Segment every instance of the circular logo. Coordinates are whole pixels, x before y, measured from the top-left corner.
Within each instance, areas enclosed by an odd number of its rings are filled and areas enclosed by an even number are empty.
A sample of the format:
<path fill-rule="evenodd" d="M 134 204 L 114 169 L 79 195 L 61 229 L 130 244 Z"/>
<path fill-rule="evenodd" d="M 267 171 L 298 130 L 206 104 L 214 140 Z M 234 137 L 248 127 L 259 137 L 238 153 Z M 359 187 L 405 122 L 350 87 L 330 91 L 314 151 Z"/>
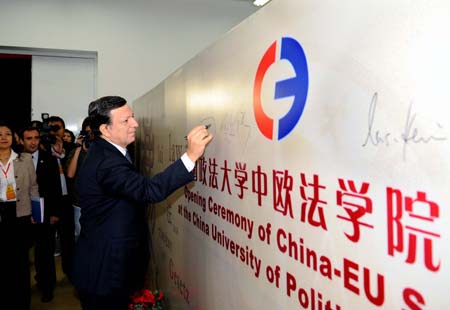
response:
<path fill-rule="evenodd" d="M 296 126 L 303 112 L 306 102 L 308 87 L 308 71 L 306 57 L 302 47 L 295 39 L 288 37 L 282 37 L 281 44 L 280 60 L 287 60 L 292 66 L 296 76 L 285 79 L 279 80 L 274 83 L 275 91 L 274 99 L 279 99 L 289 97 L 293 97 L 292 106 L 286 114 L 278 120 L 278 132 L 276 138 L 278 140 L 285 138 Z M 274 119 L 264 112 L 261 97 L 261 93 L 263 81 L 268 69 L 276 62 L 276 53 L 277 43 L 275 40 L 266 51 L 260 62 L 255 76 L 253 101 L 254 113 L 257 125 L 261 133 L 268 139 L 273 140 L 274 130 Z"/>

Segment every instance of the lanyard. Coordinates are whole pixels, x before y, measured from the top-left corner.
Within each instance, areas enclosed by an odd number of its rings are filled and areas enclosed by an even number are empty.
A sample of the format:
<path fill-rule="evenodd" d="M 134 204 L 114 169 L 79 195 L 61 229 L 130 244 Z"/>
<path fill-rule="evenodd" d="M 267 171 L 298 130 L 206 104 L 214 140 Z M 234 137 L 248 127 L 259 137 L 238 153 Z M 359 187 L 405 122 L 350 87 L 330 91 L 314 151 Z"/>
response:
<path fill-rule="evenodd" d="M 4 175 L 6 180 L 7 180 L 8 170 L 9 172 L 11 162 L 9 162 L 7 167 L 6 172 L 2 167 L 1 169 Z"/>

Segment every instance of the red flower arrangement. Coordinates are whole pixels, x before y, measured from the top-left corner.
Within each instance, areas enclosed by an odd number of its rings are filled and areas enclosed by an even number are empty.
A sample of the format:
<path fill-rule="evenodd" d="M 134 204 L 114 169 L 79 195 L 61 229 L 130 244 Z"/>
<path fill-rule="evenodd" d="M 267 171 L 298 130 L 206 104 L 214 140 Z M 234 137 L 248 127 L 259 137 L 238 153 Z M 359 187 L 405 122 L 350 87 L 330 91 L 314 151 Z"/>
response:
<path fill-rule="evenodd" d="M 132 302 L 127 309 L 132 310 L 164 310 L 164 296 L 162 292 L 156 290 L 152 292 L 147 289 L 143 289 L 131 295 Z"/>

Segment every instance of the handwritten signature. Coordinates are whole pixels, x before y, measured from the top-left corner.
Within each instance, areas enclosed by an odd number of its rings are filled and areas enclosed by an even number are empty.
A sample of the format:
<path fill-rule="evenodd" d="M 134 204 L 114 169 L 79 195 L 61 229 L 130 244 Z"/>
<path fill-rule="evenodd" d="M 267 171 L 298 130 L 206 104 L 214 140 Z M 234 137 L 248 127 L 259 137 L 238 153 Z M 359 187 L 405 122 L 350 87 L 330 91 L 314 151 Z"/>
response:
<path fill-rule="evenodd" d="M 412 102 L 409 106 L 403 130 L 401 133 L 395 134 L 388 132 L 383 132 L 374 128 L 378 97 L 378 93 L 374 93 L 370 104 L 368 116 L 368 131 L 364 142 L 361 146 L 365 147 L 370 144 L 374 146 L 382 145 L 389 146 L 395 144 L 401 143 L 403 147 L 402 154 L 403 160 L 406 161 L 406 154 L 408 145 L 417 144 L 427 144 L 431 142 L 439 142 L 446 141 L 447 137 L 440 135 L 424 135 L 420 133 L 420 129 L 414 126 L 414 122 L 416 121 L 417 114 L 412 112 Z M 442 130 L 443 126 L 437 122 L 436 125 L 438 130 Z"/>
<path fill-rule="evenodd" d="M 251 130 L 251 126 L 247 124 L 246 119 L 246 112 L 238 112 L 233 114 L 233 113 L 226 114 L 221 124 L 221 128 L 220 128 L 224 135 L 231 139 L 238 139 L 241 145 L 241 149 L 245 150 L 247 145 Z"/>

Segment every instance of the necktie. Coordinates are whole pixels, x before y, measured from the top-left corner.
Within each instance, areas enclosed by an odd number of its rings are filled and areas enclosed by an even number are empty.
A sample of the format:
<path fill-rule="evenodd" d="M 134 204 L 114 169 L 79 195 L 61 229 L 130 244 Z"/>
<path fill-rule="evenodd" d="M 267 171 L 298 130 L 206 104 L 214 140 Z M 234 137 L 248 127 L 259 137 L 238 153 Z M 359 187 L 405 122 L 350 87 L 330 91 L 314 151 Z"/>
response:
<path fill-rule="evenodd" d="M 130 155 L 128 151 L 126 151 L 125 156 L 130 163 L 132 163 L 132 161 Z"/>

